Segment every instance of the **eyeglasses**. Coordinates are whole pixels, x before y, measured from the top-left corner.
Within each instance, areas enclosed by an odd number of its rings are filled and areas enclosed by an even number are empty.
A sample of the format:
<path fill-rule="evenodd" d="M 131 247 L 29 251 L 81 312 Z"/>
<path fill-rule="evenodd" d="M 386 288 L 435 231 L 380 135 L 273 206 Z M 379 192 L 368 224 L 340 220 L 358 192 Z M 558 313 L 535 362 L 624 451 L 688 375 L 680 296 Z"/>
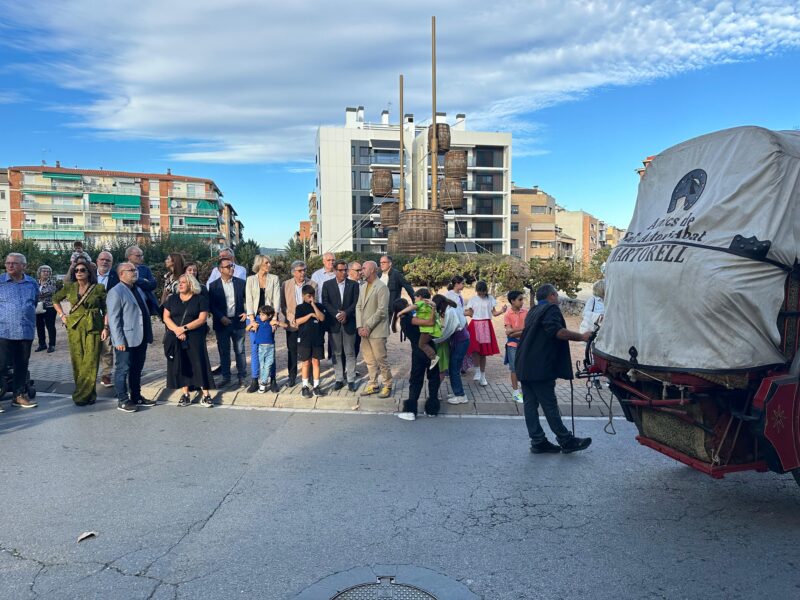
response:
<path fill-rule="evenodd" d="M 5 266 L 13 266 L 20 265 L 23 263 L 19 262 L 5 262 Z"/>
<path fill-rule="evenodd" d="M 354 272 L 361 272 L 362 270 L 363 269 L 359 269 L 351 268 L 350 270 Z"/>
<path fill-rule="evenodd" d="M 295 272 L 305 272 L 306 270 L 305 268 L 301 268 L 299 267 L 295 269 Z"/>
<path fill-rule="evenodd" d="M 341 272 L 346 272 L 347 269 L 345 268 L 337 268 L 336 271 Z"/>
<path fill-rule="evenodd" d="M 143 257 L 143 254 L 141 253 L 134 253 L 128 256 L 135 257 L 139 257 L 139 258 Z"/>
<path fill-rule="evenodd" d="M 74 273 L 86 273 L 89 271 L 85 268 L 76 268 L 75 270 L 74 268 Z"/>
<path fill-rule="evenodd" d="M 137 270 L 138 269 L 130 268 L 128 269 L 123 269 L 120 271 L 125 272 L 136 272 Z"/>
<path fill-rule="evenodd" d="M 230 265 L 225 265 L 218 267 L 221 269 L 229 269 L 233 268 L 233 265 L 232 265 L 228 264 Z"/>
<path fill-rule="evenodd" d="M 108 262 L 112 259 L 106 258 L 99 258 L 98 257 L 97 262 Z"/>

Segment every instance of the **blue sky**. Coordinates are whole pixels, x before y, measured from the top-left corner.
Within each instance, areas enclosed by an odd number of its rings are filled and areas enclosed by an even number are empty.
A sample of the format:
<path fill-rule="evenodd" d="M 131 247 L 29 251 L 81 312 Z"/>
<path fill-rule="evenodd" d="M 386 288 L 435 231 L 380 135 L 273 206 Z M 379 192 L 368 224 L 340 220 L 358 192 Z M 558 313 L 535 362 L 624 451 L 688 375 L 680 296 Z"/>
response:
<path fill-rule="evenodd" d="M 306 196 L 313 188 L 314 132 L 320 124 L 342 124 L 345 105 L 365 105 L 367 120 L 376 120 L 387 106 L 396 118 L 397 73 L 405 73 L 407 109 L 421 121 L 429 116 L 429 2 L 409 1 L 396 15 L 369 2 L 328 3 L 299 1 L 290 6 L 254 0 L 236 0 L 224 5 L 208 0 L 121 0 L 104 6 L 90 0 L 23 3 L 0 1 L 0 114 L 3 122 L 0 165 L 61 161 L 62 166 L 179 173 L 215 179 L 246 225 L 245 234 L 266 246 L 283 246 L 306 213 Z M 513 180 L 520 186 L 538 185 L 568 208 L 585 210 L 624 228 L 632 213 L 641 159 L 695 135 L 738 125 L 759 125 L 775 129 L 800 128 L 800 9 L 791 2 L 710 2 L 677 0 L 648 2 L 541 1 L 497 3 L 488 11 L 484 2 L 438 2 L 439 106 L 450 115 L 466 111 L 469 128 L 511 131 L 514 137 Z"/>

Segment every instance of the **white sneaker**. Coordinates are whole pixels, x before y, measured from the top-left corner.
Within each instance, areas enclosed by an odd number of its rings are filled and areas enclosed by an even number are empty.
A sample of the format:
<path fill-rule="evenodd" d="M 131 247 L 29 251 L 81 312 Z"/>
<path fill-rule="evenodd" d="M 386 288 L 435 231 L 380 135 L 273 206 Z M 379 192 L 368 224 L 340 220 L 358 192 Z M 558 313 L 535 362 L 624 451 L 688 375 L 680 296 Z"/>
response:
<path fill-rule="evenodd" d="M 448 397 L 446 401 L 450 404 L 454 405 L 466 403 L 469 401 L 465 395 L 460 395 L 462 396 L 452 396 Z"/>
<path fill-rule="evenodd" d="M 480 370 L 478 369 L 477 368 L 473 377 L 473 381 L 477 381 L 476 382 L 481 380 L 482 374 Z"/>
<path fill-rule="evenodd" d="M 512 396 L 513 400 L 518 403 L 524 403 L 522 391 L 518 389 L 519 390 L 514 390 Z"/>
<path fill-rule="evenodd" d="M 266 391 L 266 385 L 264 384 L 259 384 L 258 391 L 258 393 L 265 393 Z"/>
<path fill-rule="evenodd" d="M 438 363 L 440 359 L 438 355 L 432 360 L 431 359 L 430 367 L 429 365 L 428 370 L 430 370 L 434 368 Z"/>
<path fill-rule="evenodd" d="M 410 412 L 399 412 L 401 413 L 397 413 L 397 417 L 403 420 L 411 421 L 415 421 L 416 420 L 416 416 L 414 413 Z"/>
<path fill-rule="evenodd" d="M 481 376 L 479 382 L 481 386 L 488 386 L 488 383 L 485 377 L 485 375 L 481 374 Z"/>

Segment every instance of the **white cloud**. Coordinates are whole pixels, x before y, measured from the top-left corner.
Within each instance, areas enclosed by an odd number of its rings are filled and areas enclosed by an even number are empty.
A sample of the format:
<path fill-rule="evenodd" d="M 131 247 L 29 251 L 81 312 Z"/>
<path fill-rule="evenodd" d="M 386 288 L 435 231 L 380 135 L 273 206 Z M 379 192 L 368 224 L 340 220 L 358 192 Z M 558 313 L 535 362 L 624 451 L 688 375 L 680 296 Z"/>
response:
<path fill-rule="evenodd" d="M 314 131 L 319 124 L 342 123 L 344 106 L 364 105 L 373 121 L 386 106 L 397 113 L 397 74 L 404 72 L 406 86 L 405 109 L 421 120 L 430 115 L 430 2 L 410 1 L 397 6 L 360 1 L 346 3 L 298 1 L 291 4 L 248 0 L 221 2 L 217 0 L 119 0 L 102 4 L 91 0 L 27 3 L 0 1 L 6 21 L 5 42 L 28 51 L 39 75 L 50 77 L 56 85 L 90 93 L 92 102 L 68 108 L 78 124 L 117 138 L 149 138 L 172 142 L 171 159 L 208 162 L 287 162 L 308 160 L 313 155 Z M 631 0 L 464 2 L 437 2 L 439 110 L 467 113 L 469 127 L 513 131 L 516 156 L 546 152 L 537 143 L 537 126 L 529 116 L 540 108 L 575 99 L 602 86 L 632 85 L 719 63 L 800 47 L 800 9 L 785 0 L 726 2 L 662 0 L 646 3 Z"/>

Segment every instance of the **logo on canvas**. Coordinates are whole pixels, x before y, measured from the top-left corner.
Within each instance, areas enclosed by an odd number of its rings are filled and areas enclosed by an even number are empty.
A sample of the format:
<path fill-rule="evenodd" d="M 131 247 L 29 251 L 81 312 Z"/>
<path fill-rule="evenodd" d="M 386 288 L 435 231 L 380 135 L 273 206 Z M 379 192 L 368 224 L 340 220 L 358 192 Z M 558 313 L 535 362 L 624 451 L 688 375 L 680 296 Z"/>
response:
<path fill-rule="evenodd" d="M 707 179 L 707 175 L 705 171 L 701 169 L 695 169 L 683 176 L 674 189 L 672 195 L 667 212 L 670 213 L 676 209 L 680 201 L 683 200 L 683 209 L 688 210 L 698 201 L 705 188 Z"/>

